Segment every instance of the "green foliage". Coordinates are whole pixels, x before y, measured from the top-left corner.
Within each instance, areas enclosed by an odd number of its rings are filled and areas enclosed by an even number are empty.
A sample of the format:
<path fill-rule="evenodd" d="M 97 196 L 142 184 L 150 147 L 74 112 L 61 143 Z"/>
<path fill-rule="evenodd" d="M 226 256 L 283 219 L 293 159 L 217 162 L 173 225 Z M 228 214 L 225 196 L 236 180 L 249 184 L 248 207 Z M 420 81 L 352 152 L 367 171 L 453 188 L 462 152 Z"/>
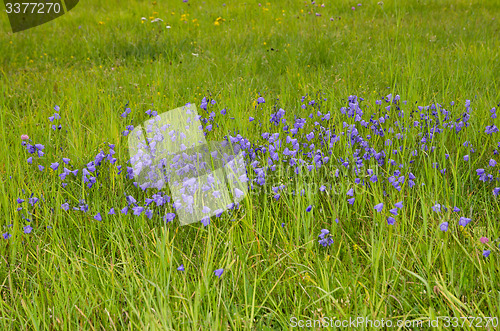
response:
<path fill-rule="evenodd" d="M 500 285 L 498 241 L 500 207 L 490 188 L 477 181 L 474 169 L 484 167 L 498 141 L 483 132 L 490 123 L 489 110 L 500 101 L 499 6 L 497 1 L 369 1 L 359 6 L 346 0 L 314 5 L 308 2 L 206 1 L 82 1 L 68 14 L 47 24 L 15 34 L 2 32 L 0 99 L 0 208 L 4 230 L 13 234 L 9 240 L 0 239 L 0 329 L 288 329 L 291 317 L 303 319 L 366 317 L 375 320 L 427 320 L 442 316 L 500 316 Z M 316 177 L 276 177 L 277 181 L 301 188 L 316 183 L 331 183 L 336 190 L 319 193 L 316 187 L 303 196 L 284 195 L 276 202 L 269 187 L 246 197 L 239 213 L 214 220 L 207 228 L 197 224 L 182 227 L 176 222 L 165 224 L 158 218 L 124 216 L 118 211 L 126 205 L 123 194 L 136 188 L 123 176 L 115 177 L 116 170 L 106 165 L 99 180 L 100 189 L 89 189 L 77 179 L 66 189 L 61 189 L 59 177 L 48 169 L 51 163 L 68 156 L 75 167 L 85 166 L 106 143 L 116 144 L 118 164 L 127 165 L 127 139 L 120 134 L 131 121 L 137 125 L 148 118 L 143 112 L 153 107 L 160 113 L 206 97 L 218 100 L 212 111 L 228 108 L 228 116 L 216 116 L 217 128 L 206 137 L 211 141 L 236 131 L 257 142 L 261 132 L 272 129 L 269 119 L 275 105 L 286 110 L 288 119 L 308 114 L 300 108 L 300 98 L 327 98 L 323 106 L 342 127 L 339 112 L 350 94 L 362 97 L 374 109 L 376 100 L 391 93 L 409 101 L 407 106 L 457 103 L 449 109 L 453 119 L 461 115 L 466 98 L 473 100 L 471 121 L 467 136 L 459 137 L 452 131 L 440 135 L 436 147 L 450 154 L 446 186 L 432 162 L 442 162 L 438 153 L 419 161 L 419 187 L 391 194 L 390 200 L 406 202 L 393 228 L 372 207 L 383 199 L 383 190 L 360 193 L 353 208 L 345 202 L 345 193 L 353 184 L 354 176 L 334 177 L 335 165 L 328 166 Z M 28 155 L 19 138 L 23 134 L 46 146 L 44 174 L 25 162 Z M 23 234 L 24 222 L 15 199 L 32 195 L 46 199 L 32 210 L 32 233 Z M 450 211 L 437 215 L 431 208 L 436 201 L 462 207 L 463 216 L 472 217 L 474 225 L 460 231 L 457 216 Z M 89 204 L 89 213 L 64 212 L 59 206 L 67 199 L 74 204 L 84 197 Z M 60 105 L 63 130 L 54 132 L 48 119 L 55 105 Z M 464 139 L 470 141 L 477 150 L 467 169 L 462 163 Z M 323 228 L 329 229 L 335 243 L 326 248 L 317 244 L 318 233 Z M 341 158 L 349 147 L 337 144 L 333 153 Z M 263 122 L 262 131 L 247 121 L 250 115 Z M 125 120 L 120 116 L 127 101 L 133 112 Z M 7 15 L 1 15 L 0 30 L 9 31 Z M 260 94 L 267 99 L 263 108 L 253 104 Z M 450 221 L 448 233 L 438 230 L 441 221 Z M 480 253 L 488 245 L 493 252 L 486 260 Z M 481 235 L 491 238 L 486 246 L 478 242 Z M 226 270 L 219 279 L 213 273 L 218 267 Z M 91 217 L 99 211 L 104 216 L 101 223 Z M 404 140 L 419 145 L 419 136 Z M 106 215 L 111 206 L 118 210 L 116 215 Z M 308 205 L 316 206 L 310 213 L 304 212 Z M 184 263 L 184 272 L 175 270 Z"/>

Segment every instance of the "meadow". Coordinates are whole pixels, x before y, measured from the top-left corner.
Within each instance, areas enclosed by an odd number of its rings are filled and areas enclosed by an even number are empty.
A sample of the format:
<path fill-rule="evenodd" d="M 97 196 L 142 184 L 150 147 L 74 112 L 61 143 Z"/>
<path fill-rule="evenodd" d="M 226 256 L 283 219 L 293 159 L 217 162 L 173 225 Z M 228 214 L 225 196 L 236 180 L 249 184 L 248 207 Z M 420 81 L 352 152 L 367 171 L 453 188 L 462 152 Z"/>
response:
<path fill-rule="evenodd" d="M 13 35 L 6 15 L 0 15 L 0 173 L 2 230 L 0 240 L 0 329 L 5 330 L 76 330 L 290 329 L 296 326 L 354 328 L 334 323 L 359 318 L 390 321 L 394 329 L 498 329 L 500 314 L 499 138 L 497 112 L 500 108 L 500 2 L 496 0 L 326 1 L 116 1 L 88 0 L 54 21 Z M 130 171 L 128 133 L 144 121 L 188 103 L 196 105 L 208 141 L 229 140 L 244 150 L 250 190 L 241 202 L 207 222 L 180 226 L 167 187 L 160 191 L 135 184 Z M 373 325 L 360 323 L 355 329 L 378 329 Z"/>

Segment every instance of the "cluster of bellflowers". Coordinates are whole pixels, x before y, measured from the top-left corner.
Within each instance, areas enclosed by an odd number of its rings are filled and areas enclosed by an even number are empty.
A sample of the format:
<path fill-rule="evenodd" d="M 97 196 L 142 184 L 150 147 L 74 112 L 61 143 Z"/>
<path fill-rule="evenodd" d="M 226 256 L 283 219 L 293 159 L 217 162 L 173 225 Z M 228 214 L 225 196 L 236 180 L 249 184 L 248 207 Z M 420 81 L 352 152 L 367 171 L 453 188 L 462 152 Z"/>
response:
<path fill-rule="evenodd" d="M 349 96 L 340 110 L 326 109 L 322 96 L 314 98 L 308 95 L 301 97 L 299 109 L 288 111 L 276 104 L 268 106 L 263 96 L 258 96 L 254 102 L 256 113 L 266 113 L 270 116 L 256 117 L 249 116 L 247 126 L 254 132 L 259 132 L 256 140 L 254 134 L 251 139 L 235 131 L 224 136 L 224 140 L 234 146 L 238 146 L 247 164 L 245 179 L 250 190 L 261 190 L 268 187 L 271 198 L 278 204 L 283 194 L 304 194 L 304 190 L 299 192 L 278 177 L 284 176 L 290 179 L 306 176 L 318 178 L 317 194 L 323 194 L 332 188 L 332 178 L 349 180 L 346 200 L 351 208 L 356 208 L 361 192 L 372 188 L 383 187 L 384 196 L 389 198 L 391 190 L 407 195 L 419 185 L 425 185 L 425 179 L 419 170 L 420 162 L 433 152 L 444 152 L 444 162 L 433 162 L 432 167 L 438 170 L 445 183 L 450 180 L 446 162 L 457 159 L 437 148 L 440 135 L 445 132 L 454 134 L 457 140 L 463 138 L 460 160 L 468 168 L 472 158 L 483 159 L 476 152 L 477 147 L 467 140 L 467 131 L 473 111 L 470 99 L 462 107 L 451 102 L 452 111 L 438 103 L 427 106 L 414 106 L 400 100 L 400 96 L 390 94 L 370 104 L 365 102 L 363 98 L 353 95 Z M 108 144 L 83 166 L 73 164 L 69 156 L 55 159 L 45 153 L 45 146 L 39 142 L 33 142 L 28 135 L 22 135 L 21 140 L 27 154 L 26 163 L 41 172 L 56 172 L 63 188 L 81 179 L 88 189 L 99 189 L 106 179 L 99 184 L 103 167 L 106 163 L 115 168 L 112 176 L 123 176 L 146 195 L 143 202 L 129 192 L 123 192 L 124 204 L 105 211 L 97 210 L 84 200 L 74 201 L 68 199 L 59 207 L 66 211 L 92 213 L 94 220 L 101 221 L 118 213 L 139 217 L 144 214 L 147 218 L 161 217 L 165 223 L 172 222 L 176 216 L 176 201 L 159 188 L 137 182 L 131 160 L 126 160 L 125 164 L 115 158 L 115 144 Z M 219 107 L 216 100 L 204 97 L 200 103 L 203 134 L 208 138 L 218 130 L 220 117 L 228 117 L 226 121 L 232 121 L 231 110 Z M 495 187 L 500 175 L 496 159 L 499 150 L 494 149 L 486 163 L 474 170 L 477 180 L 491 186 L 493 196 L 500 194 L 500 187 Z M 395 226 L 404 201 L 373 201 L 374 211 L 385 215 L 388 226 Z M 39 198 L 31 196 L 17 198 L 18 211 L 24 211 L 22 217 L 27 223 L 24 232 L 28 234 L 33 233 L 30 215 L 39 204 Z M 431 208 L 436 212 L 451 210 L 457 215 L 457 226 L 465 227 L 473 221 L 470 215 L 461 214 L 460 207 L 436 204 Z M 124 140 L 134 129 L 134 122 L 127 120 L 132 111 L 128 106 L 120 116 L 124 122 Z M 483 129 L 485 134 L 492 137 L 499 131 L 495 123 L 497 109 L 492 107 L 490 123 Z M 322 232 L 319 243 L 323 246 L 329 246 L 333 241 L 327 232 Z M 60 108 L 56 105 L 54 114 L 48 118 L 50 122 L 61 121 Z M 239 210 L 240 204 L 235 202 L 225 211 L 231 214 Z M 159 116 L 157 111 L 149 109 L 145 113 L 150 119 Z M 449 224 L 442 223 L 437 227 L 444 232 L 448 231 Z M 52 124 L 52 130 L 61 129 L 61 124 Z M 206 226 L 211 222 L 204 216 L 202 223 Z M 10 234 L 6 231 L 3 238 L 10 239 Z M 384 210 L 384 203 L 394 205 Z M 221 217 L 224 213 L 219 211 L 214 217 Z M 495 144 L 500 149 L 500 141 Z M 301 117 L 297 113 L 307 114 Z"/>

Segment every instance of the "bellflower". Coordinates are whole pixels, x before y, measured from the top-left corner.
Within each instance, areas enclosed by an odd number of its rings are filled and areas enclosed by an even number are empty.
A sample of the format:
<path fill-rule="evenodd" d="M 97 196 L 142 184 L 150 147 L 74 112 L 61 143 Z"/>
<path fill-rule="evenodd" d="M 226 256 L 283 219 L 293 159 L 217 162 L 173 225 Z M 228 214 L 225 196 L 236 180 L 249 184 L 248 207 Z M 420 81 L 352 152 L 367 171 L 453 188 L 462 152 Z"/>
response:
<path fill-rule="evenodd" d="M 464 227 L 468 225 L 467 224 L 472 220 L 470 218 L 460 217 L 459 224 L 459 225 Z"/>
<path fill-rule="evenodd" d="M 219 279 L 222 275 L 224 271 L 224 269 L 222 268 L 218 269 L 217 268 L 214 272 L 215 276 L 219 277 Z"/>
<path fill-rule="evenodd" d="M 25 234 L 27 234 L 31 233 L 33 228 L 29 225 L 28 225 L 24 227 L 23 230 Z"/>
<path fill-rule="evenodd" d="M 167 213 L 164 217 L 163 219 L 165 223 L 171 222 L 175 217 L 176 216 L 175 213 Z"/>

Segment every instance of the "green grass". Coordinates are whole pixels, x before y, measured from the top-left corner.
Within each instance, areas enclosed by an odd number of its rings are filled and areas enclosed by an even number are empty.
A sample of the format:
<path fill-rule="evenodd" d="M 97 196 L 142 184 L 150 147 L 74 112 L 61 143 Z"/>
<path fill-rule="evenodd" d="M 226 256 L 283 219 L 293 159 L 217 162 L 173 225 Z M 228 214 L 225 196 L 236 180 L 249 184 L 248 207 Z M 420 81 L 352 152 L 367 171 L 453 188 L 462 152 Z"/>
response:
<path fill-rule="evenodd" d="M 361 2 L 335 1 L 322 7 L 299 1 L 264 2 L 250 1 L 174 1 L 170 3 L 146 1 L 94 1 L 80 2 L 70 13 L 49 23 L 17 34 L 10 33 L 7 16 L 1 14 L 0 157 L 2 231 L 13 235 L 9 240 L 0 239 L 0 329 L 290 329 L 292 317 L 317 320 L 325 316 L 342 320 L 361 316 L 373 320 L 427 321 L 438 316 L 461 317 L 488 317 L 500 317 L 499 219 L 500 205 L 491 190 L 498 185 L 478 181 L 475 169 L 487 168 L 500 134 L 485 135 L 485 126 L 493 124 L 489 110 L 500 102 L 500 3 L 496 1 L 407 1 Z M 116 144 L 117 164 L 125 166 L 128 159 L 127 138 L 120 134 L 128 124 L 138 125 L 148 118 L 144 111 L 153 107 L 160 113 L 191 102 L 199 106 L 203 96 L 218 101 L 208 109 L 216 112 L 214 130 L 206 136 L 211 141 L 236 132 L 256 143 L 263 144 L 260 133 L 277 129 L 268 122 L 275 106 L 285 109 L 288 123 L 292 123 L 294 115 L 306 117 L 312 109 L 302 110 L 300 99 L 322 101 L 321 111 L 333 114 L 329 126 L 339 134 L 343 121 L 354 124 L 339 112 L 351 94 L 365 99 L 361 106 L 367 116 L 375 112 L 378 118 L 384 113 L 374 103 L 391 92 L 409 103 L 401 106 L 407 116 L 419 106 L 441 103 L 450 113 L 450 120 L 461 117 L 466 99 L 472 100 L 470 122 L 459 134 L 447 129 L 434 137 L 435 152 L 420 152 L 422 134 L 430 128 L 407 132 L 407 137 L 392 144 L 405 150 L 392 158 L 417 176 L 416 186 L 398 191 L 387 184 L 368 187 L 354 184 L 355 174 L 336 161 L 353 155 L 345 137 L 332 148 L 331 162 L 317 171 L 296 176 L 284 168 L 268 178 L 266 186 L 245 197 L 238 212 L 213 219 L 207 228 L 198 223 L 183 227 L 176 221 L 165 225 L 160 217 L 126 216 L 118 211 L 126 205 L 123 193 L 133 194 L 139 202 L 147 196 L 106 162 L 94 188 L 87 188 L 78 175 L 64 190 L 56 173 L 49 170 L 50 163 L 68 156 L 74 168 L 83 168 L 108 143 Z M 28 152 L 21 144 L 21 134 L 28 134 L 33 142 L 45 144 L 45 156 L 27 165 Z M 270 187 L 283 183 L 296 190 L 307 188 L 304 196 L 285 194 L 276 202 Z M 60 206 L 66 199 L 73 207 L 82 197 L 90 204 L 88 213 L 61 210 Z M 62 131 L 53 132 L 49 120 L 55 105 L 60 105 Z M 396 201 L 405 201 L 393 227 L 387 224 L 388 211 Z M 316 242 L 322 228 L 330 230 L 335 244 L 325 248 Z M 16 198 L 32 196 L 42 198 L 34 208 L 24 202 L 22 211 L 18 212 Z M 430 208 L 437 202 L 447 206 L 460 206 L 461 212 L 435 212 Z M 374 136 L 370 143 L 380 151 L 389 137 Z M 387 165 L 379 168 L 373 160 L 366 163 L 379 174 L 395 170 Z M 30 234 L 22 233 L 28 209 L 33 230 Z M 345 193 L 355 186 L 355 204 L 348 205 Z M 465 229 L 457 225 L 460 216 L 473 219 Z M 127 103 L 133 112 L 125 120 L 120 115 Z M 382 201 L 386 204 L 382 213 L 374 212 L 373 206 Z M 440 222 L 450 221 L 448 232 L 439 231 Z M 447 170 L 444 176 L 432 164 L 440 162 Z M 259 94 L 265 97 L 267 103 L 254 107 Z M 218 267 L 226 270 L 220 279 L 213 274 Z M 467 140 L 474 146 L 475 154 L 462 145 Z M 330 184 L 333 188 L 320 193 L 319 185 Z M 101 223 L 92 218 L 98 211 L 104 216 Z M 117 215 L 106 215 L 111 206 L 117 208 Z M 491 242 L 481 245 L 479 237 L 487 236 Z M 490 248 L 491 256 L 484 258 L 481 251 Z M 151 23 L 150 17 L 160 17 L 164 22 Z M 228 116 L 219 115 L 221 108 L 228 108 Z M 44 173 L 38 171 L 36 164 L 45 165 Z M 467 163 L 461 160 L 468 153 L 472 159 Z M 419 149 L 418 156 L 410 157 L 413 149 Z M 358 128 L 363 136 L 372 130 Z M 393 108 L 390 121 L 398 116 Z M 184 263 L 185 272 L 175 270 Z M 315 126 L 308 120 L 307 131 Z M 414 122 L 406 117 L 406 127 Z"/>

